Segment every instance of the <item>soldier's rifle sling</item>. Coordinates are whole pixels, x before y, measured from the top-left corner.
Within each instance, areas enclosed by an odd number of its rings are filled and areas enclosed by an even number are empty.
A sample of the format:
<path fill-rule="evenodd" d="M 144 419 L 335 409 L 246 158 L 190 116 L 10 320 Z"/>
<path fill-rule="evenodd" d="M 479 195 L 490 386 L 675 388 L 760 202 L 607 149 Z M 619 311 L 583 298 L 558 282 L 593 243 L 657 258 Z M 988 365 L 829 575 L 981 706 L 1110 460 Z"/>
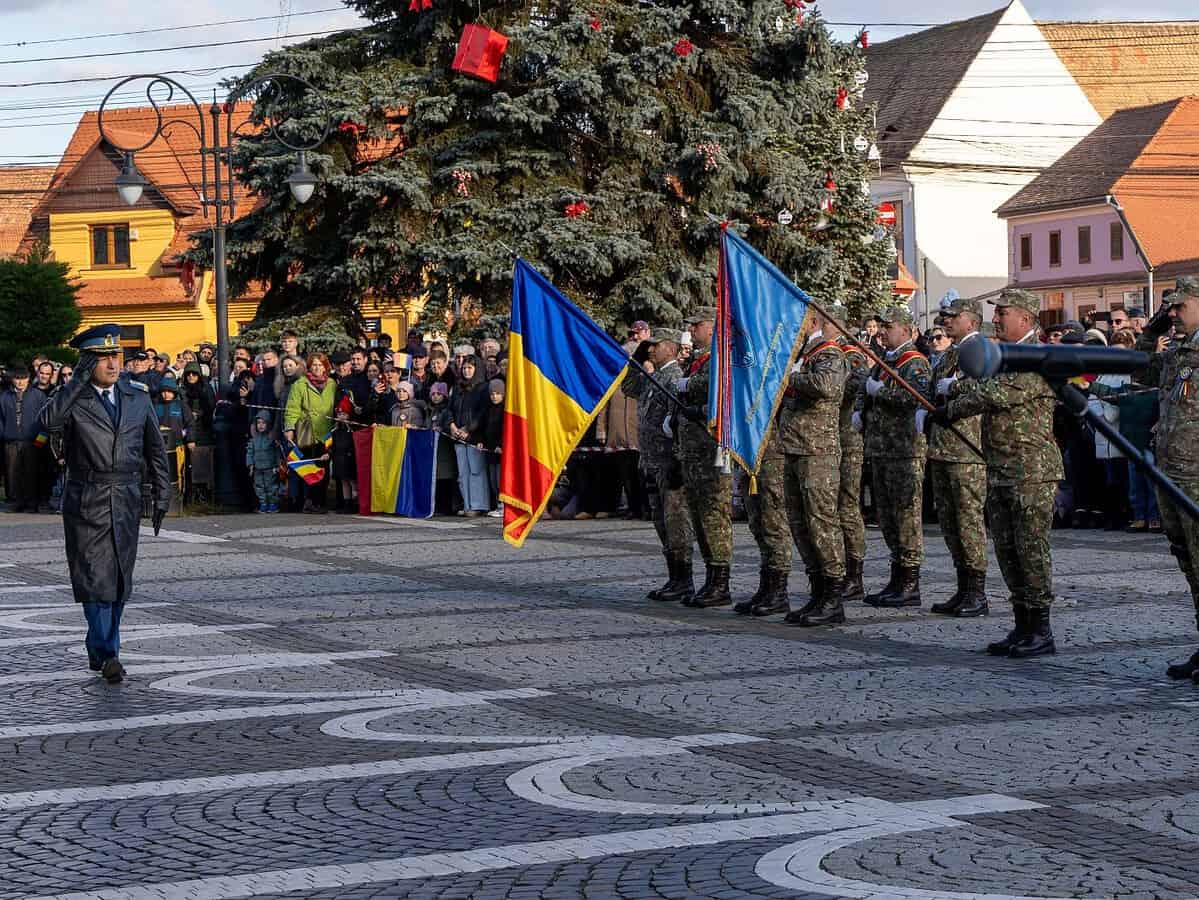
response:
<path fill-rule="evenodd" d="M 899 373 L 853 335 L 845 325 L 832 316 L 813 299 L 809 298 L 810 305 L 835 327 L 842 332 L 849 341 L 866 356 L 876 364 L 923 407 L 930 412 L 935 412 L 937 407 L 919 391 L 899 375 Z M 965 435 L 952 424 L 947 424 L 947 428 L 981 459 L 985 461 L 985 457 L 982 451 Z"/>

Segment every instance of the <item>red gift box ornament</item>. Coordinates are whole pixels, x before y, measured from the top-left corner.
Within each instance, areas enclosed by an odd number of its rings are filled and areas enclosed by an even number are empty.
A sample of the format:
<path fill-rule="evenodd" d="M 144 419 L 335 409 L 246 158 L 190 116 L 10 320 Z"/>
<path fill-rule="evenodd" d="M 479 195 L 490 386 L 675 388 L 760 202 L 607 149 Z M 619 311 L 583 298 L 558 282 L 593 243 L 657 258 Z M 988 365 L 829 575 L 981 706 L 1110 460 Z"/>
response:
<path fill-rule="evenodd" d="M 431 0 L 411 0 L 408 10 L 410 12 L 418 12 L 430 9 L 432 6 Z"/>
<path fill-rule="evenodd" d="M 452 66 L 453 70 L 493 83 L 497 80 L 500 68 L 508 43 L 508 37 L 485 26 L 468 23 L 464 28 Z"/>
<path fill-rule="evenodd" d="M 590 208 L 586 201 L 581 200 L 570 204 L 565 208 L 565 216 L 572 219 L 585 216 L 590 212 Z"/>
<path fill-rule="evenodd" d="M 694 45 L 689 39 L 684 37 L 678 40 L 673 47 L 673 52 L 678 56 L 684 58 L 690 55 L 694 49 Z"/>
<path fill-rule="evenodd" d="M 836 97 L 836 106 L 838 110 L 844 110 L 847 108 L 849 100 L 849 91 L 844 87 L 838 87 Z"/>
<path fill-rule="evenodd" d="M 868 49 L 869 45 L 869 39 L 867 31 L 863 30 L 859 37 L 859 41 L 860 45 L 863 50 Z"/>

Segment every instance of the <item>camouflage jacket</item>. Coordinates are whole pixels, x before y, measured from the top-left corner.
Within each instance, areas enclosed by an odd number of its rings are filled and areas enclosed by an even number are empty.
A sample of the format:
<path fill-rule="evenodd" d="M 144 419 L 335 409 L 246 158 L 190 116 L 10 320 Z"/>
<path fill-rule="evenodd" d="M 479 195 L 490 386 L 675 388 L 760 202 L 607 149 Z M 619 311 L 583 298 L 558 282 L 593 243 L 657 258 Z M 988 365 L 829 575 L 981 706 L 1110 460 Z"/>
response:
<path fill-rule="evenodd" d="M 933 426 L 928 439 L 928 459 L 933 461 L 982 465 L 986 461 L 979 457 L 948 429 Z M 946 351 L 933 369 L 930 380 L 928 398 L 936 405 L 943 401 L 936 394 L 937 383 L 943 379 L 957 377 L 959 381 L 965 377 L 961 372 L 958 365 L 960 345 L 955 344 Z M 955 427 L 978 447 L 982 447 L 981 430 L 982 416 L 972 416 L 956 421 Z M 965 340 L 986 340 L 978 333 L 970 336 Z"/>
<path fill-rule="evenodd" d="M 1056 397 L 1048 383 L 1041 375 L 1033 373 L 1002 373 L 989 379 L 977 380 L 959 380 L 950 389 L 947 411 L 950 419 L 956 421 L 981 414 L 983 447 L 987 460 L 988 485 L 1000 487 L 1057 481 L 1063 477 L 1062 457 L 1053 437 L 1053 419 Z M 1034 335 L 1019 343 L 1037 343 Z"/>
<path fill-rule="evenodd" d="M 837 341 L 843 350 L 847 368 L 847 378 L 840 409 L 840 439 L 842 454 L 854 454 L 860 457 L 864 451 L 864 443 L 862 434 L 852 426 L 852 417 L 855 410 L 858 395 L 870 371 L 869 360 L 861 350 L 842 337 Z"/>
<path fill-rule="evenodd" d="M 662 427 L 664 421 L 673 411 L 673 406 L 662 391 L 657 388 L 641 371 L 631 365 L 621 385 L 621 390 L 626 396 L 637 399 L 638 447 L 645 467 L 654 468 L 668 465 L 672 460 L 674 439 L 665 434 Z M 656 379 L 668 390 L 674 390 L 683 373 L 677 361 L 672 361 L 654 373 Z"/>
<path fill-rule="evenodd" d="M 1199 478 L 1199 330 L 1190 335 L 1176 347 L 1161 354 L 1161 361 L 1159 421 L 1156 427 L 1156 453 L 1158 463 L 1167 474 L 1177 478 L 1192 479 Z"/>
<path fill-rule="evenodd" d="M 706 422 L 693 422 L 680 415 L 674 415 L 676 437 L 675 450 L 677 457 L 687 462 L 711 462 L 715 460 L 716 444 L 706 426 Z M 688 367 L 685 377 L 689 380 L 679 396 L 686 405 L 703 410 L 706 420 L 710 377 L 710 353 L 704 353 Z"/>
<path fill-rule="evenodd" d="M 779 415 L 779 435 L 783 452 L 788 455 L 801 456 L 825 455 L 838 460 L 840 453 L 839 424 L 840 410 L 847 374 L 847 367 L 843 352 L 836 342 L 819 335 L 809 339 L 799 361 L 799 371 L 792 371 L 788 376 Z"/>
<path fill-rule="evenodd" d="M 883 387 L 872 398 L 868 394 L 865 380 L 858 396 L 858 405 L 863 417 L 866 456 L 884 458 L 921 458 L 925 455 L 926 439 L 922 433 L 917 433 L 915 427 L 915 412 L 919 405 L 915 398 L 883 372 L 881 366 L 875 364 L 868 377 L 883 381 Z M 910 341 L 887 355 L 895 357 L 887 361 L 906 382 L 922 394 L 927 395 L 931 370 L 927 358 L 914 349 Z"/>

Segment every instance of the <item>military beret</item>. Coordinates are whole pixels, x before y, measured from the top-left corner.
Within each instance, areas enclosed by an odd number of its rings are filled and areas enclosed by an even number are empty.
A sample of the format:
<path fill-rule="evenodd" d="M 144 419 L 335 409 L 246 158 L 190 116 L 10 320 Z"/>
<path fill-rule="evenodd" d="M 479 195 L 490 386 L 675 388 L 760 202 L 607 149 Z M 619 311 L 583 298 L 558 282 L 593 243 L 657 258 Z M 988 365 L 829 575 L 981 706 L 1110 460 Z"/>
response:
<path fill-rule="evenodd" d="M 661 341 L 669 341 L 678 344 L 682 344 L 682 332 L 676 329 L 664 328 L 655 328 L 652 333 L 648 343 L 657 343 Z"/>
<path fill-rule="evenodd" d="M 941 314 L 948 317 L 955 317 L 964 312 L 968 312 L 980 317 L 982 316 L 982 305 L 977 299 L 957 297 L 951 301 L 949 305 L 943 308 Z"/>
<path fill-rule="evenodd" d="M 988 302 L 1000 308 L 1011 307 L 1023 309 L 1036 315 L 1040 313 L 1040 298 L 1029 291 L 1017 288 L 1004 288 L 998 296 Z"/>
<path fill-rule="evenodd" d="M 110 323 L 95 326 L 78 334 L 70 341 L 69 346 L 81 352 L 85 351 L 98 354 L 115 354 L 121 351 L 120 343 L 121 329 L 119 325 Z"/>
<path fill-rule="evenodd" d="M 1192 276 L 1181 276 L 1177 279 L 1175 289 L 1164 298 L 1163 305 L 1167 307 L 1182 303 L 1189 297 L 1199 297 L 1199 278 Z"/>
<path fill-rule="evenodd" d="M 685 324 L 691 325 L 709 321 L 714 322 L 716 317 L 716 307 L 704 306 L 696 309 L 694 313 L 684 319 Z"/>
<path fill-rule="evenodd" d="M 900 305 L 881 311 L 877 316 L 882 323 L 887 324 L 897 323 L 911 326 L 915 324 L 915 319 L 909 307 L 906 305 Z"/>

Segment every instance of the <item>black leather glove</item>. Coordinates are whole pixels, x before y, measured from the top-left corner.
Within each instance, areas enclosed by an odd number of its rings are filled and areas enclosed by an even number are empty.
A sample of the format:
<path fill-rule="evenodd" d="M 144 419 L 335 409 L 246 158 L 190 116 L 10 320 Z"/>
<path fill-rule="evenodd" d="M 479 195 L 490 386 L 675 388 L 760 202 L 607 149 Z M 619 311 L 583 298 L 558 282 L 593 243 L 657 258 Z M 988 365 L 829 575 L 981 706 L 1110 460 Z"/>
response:
<path fill-rule="evenodd" d="M 1165 306 L 1158 310 L 1145 326 L 1144 333 L 1157 337 L 1166 334 L 1170 329 L 1172 325 L 1172 321 L 1168 314 L 1171 307 Z"/>
<path fill-rule="evenodd" d="M 928 416 L 926 422 L 926 431 L 929 423 L 934 424 L 939 427 L 946 428 L 951 424 L 951 420 L 948 414 L 948 407 L 943 405 L 935 408 Z"/>
<path fill-rule="evenodd" d="M 702 408 L 696 407 L 681 407 L 680 414 L 691 422 L 698 423 L 704 423 L 707 418 Z"/>
<path fill-rule="evenodd" d="M 154 510 L 152 518 L 152 525 L 155 537 L 159 535 L 160 529 L 170 507 L 170 501 L 163 499 L 156 499 L 154 505 Z"/>
<path fill-rule="evenodd" d="M 649 357 L 649 352 L 651 345 L 649 341 L 643 341 L 638 344 L 631 357 L 634 362 L 642 364 L 648 361 Z"/>
<path fill-rule="evenodd" d="M 99 355 L 88 351 L 82 351 L 80 354 L 72 376 L 72 380 L 85 384 L 89 383 L 99 360 Z"/>

